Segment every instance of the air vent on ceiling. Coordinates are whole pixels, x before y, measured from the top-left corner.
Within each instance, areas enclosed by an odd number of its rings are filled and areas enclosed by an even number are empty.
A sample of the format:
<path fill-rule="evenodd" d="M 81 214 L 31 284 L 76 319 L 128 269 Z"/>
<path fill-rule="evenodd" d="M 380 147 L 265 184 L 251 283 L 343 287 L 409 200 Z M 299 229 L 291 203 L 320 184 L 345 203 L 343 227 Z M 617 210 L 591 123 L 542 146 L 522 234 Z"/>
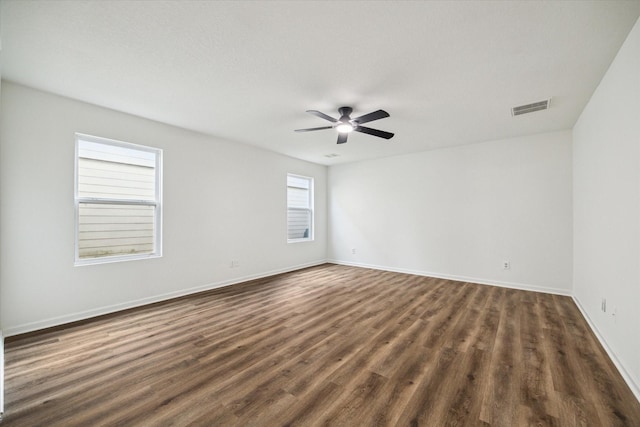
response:
<path fill-rule="evenodd" d="M 340 155 L 335 153 L 331 153 L 329 154 L 325 154 L 324 157 L 331 158 L 337 157 Z"/>
<path fill-rule="evenodd" d="M 536 111 L 545 110 L 549 108 L 549 103 L 550 99 L 545 100 L 529 104 L 518 106 L 512 108 L 512 115 L 515 116 L 531 113 Z"/>

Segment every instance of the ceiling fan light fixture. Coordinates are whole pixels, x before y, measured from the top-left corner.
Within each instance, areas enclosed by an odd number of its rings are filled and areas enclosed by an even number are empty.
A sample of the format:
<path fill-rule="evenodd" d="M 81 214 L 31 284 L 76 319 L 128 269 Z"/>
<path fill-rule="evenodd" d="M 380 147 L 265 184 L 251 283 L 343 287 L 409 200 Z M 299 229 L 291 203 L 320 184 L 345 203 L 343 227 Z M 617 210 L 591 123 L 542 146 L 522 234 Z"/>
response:
<path fill-rule="evenodd" d="M 340 133 L 348 133 L 353 131 L 355 129 L 354 128 L 351 124 L 347 123 L 342 123 L 337 126 L 336 125 L 336 130 Z"/>

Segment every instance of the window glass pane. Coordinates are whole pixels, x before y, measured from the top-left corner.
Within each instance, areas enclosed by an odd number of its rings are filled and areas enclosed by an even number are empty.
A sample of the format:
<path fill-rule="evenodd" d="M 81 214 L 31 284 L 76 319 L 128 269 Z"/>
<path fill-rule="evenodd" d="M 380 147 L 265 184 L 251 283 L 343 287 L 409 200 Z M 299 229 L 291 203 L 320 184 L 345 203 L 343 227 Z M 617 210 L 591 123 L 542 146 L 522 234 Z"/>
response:
<path fill-rule="evenodd" d="M 155 234 L 154 230 L 155 206 L 145 205 L 129 205 L 94 203 L 79 203 L 78 232 L 79 259 L 107 256 L 153 253 L 155 245 L 154 238 Z"/>
<path fill-rule="evenodd" d="M 288 186 L 291 187 L 296 187 L 300 188 L 309 189 L 310 187 L 310 179 L 308 178 L 301 177 L 289 175 L 288 178 Z"/>
<path fill-rule="evenodd" d="M 151 151 L 146 151 L 134 148 L 130 148 L 102 143 L 83 140 L 79 140 L 78 153 L 80 158 L 94 159 L 112 162 L 151 167 L 155 167 L 155 153 Z"/>
<path fill-rule="evenodd" d="M 308 208 L 310 205 L 309 194 L 309 190 L 291 187 L 288 187 L 288 208 Z"/>
<path fill-rule="evenodd" d="M 303 239 L 310 238 L 311 226 L 311 214 L 310 210 L 306 210 L 288 209 L 288 239 Z"/>
<path fill-rule="evenodd" d="M 134 200 L 155 200 L 155 168 L 151 167 L 79 157 L 78 162 L 78 197 L 108 198 Z"/>

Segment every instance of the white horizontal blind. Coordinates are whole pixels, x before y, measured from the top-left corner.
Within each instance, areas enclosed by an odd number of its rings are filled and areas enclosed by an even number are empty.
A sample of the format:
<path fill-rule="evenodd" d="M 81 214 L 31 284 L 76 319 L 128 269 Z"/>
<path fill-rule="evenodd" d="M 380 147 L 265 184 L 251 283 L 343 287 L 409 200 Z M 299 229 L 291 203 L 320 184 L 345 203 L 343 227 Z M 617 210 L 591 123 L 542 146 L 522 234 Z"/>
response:
<path fill-rule="evenodd" d="M 312 239 L 313 211 L 313 182 L 312 178 L 298 176 L 289 174 L 287 177 L 287 236 L 289 241 L 304 240 L 308 240 Z"/>
<path fill-rule="evenodd" d="M 76 172 L 77 243 L 76 256 L 77 261 L 107 257 L 156 254 L 158 250 L 160 208 L 159 174 L 159 150 L 119 143 L 110 144 L 108 140 L 101 140 L 91 137 L 78 137 Z"/>

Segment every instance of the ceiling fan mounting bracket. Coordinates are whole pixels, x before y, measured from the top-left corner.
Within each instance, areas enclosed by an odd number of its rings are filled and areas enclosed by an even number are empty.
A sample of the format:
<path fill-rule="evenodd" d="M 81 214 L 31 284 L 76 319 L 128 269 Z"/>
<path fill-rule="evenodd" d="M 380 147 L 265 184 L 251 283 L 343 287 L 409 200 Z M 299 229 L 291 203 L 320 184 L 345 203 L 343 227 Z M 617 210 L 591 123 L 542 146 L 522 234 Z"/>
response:
<path fill-rule="evenodd" d="M 339 108 L 338 111 L 341 116 L 341 118 L 346 116 L 349 117 L 353 110 L 351 107 L 344 106 Z"/>

